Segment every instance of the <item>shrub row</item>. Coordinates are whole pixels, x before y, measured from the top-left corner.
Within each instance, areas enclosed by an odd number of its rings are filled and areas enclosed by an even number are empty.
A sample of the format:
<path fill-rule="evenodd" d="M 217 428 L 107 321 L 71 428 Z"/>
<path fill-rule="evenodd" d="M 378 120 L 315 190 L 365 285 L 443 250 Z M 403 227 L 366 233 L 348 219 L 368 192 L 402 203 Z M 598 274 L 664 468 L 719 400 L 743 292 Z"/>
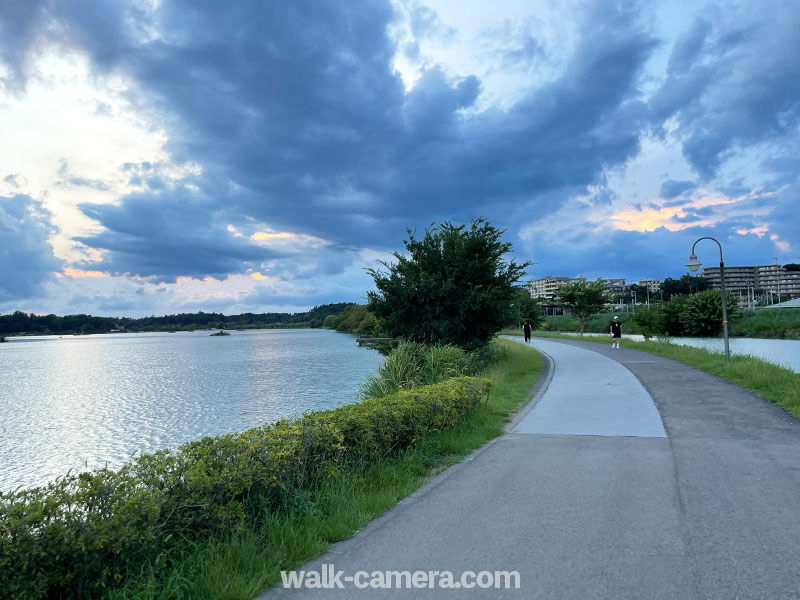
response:
<path fill-rule="evenodd" d="M 344 460 L 375 460 L 404 447 L 429 432 L 453 425 L 471 411 L 490 390 L 489 380 L 459 377 L 434 385 L 411 389 L 327 411 L 311 413 L 295 421 L 284 421 L 239 433 L 222 435 L 188 443 L 173 451 L 163 451 L 137 458 L 118 471 L 104 470 L 68 475 L 43 487 L 0 494 L 0 598 L 76 598 L 93 596 L 104 587 L 113 586 L 147 562 L 166 561 L 170 544 L 200 539 L 216 532 L 246 528 L 261 520 L 267 512 L 285 509 L 299 490 L 324 478 L 334 477 Z"/>

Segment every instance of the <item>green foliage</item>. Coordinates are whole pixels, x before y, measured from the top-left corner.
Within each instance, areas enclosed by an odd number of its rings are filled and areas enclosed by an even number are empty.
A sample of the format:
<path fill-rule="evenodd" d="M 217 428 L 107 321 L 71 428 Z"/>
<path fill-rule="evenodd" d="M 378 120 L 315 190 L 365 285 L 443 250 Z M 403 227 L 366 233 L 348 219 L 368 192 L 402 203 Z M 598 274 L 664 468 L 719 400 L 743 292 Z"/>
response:
<path fill-rule="evenodd" d="M 632 318 L 637 327 L 638 331 L 647 339 L 651 337 L 660 336 L 664 334 L 666 317 L 663 309 L 659 306 L 655 305 L 643 306 L 637 307 L 635 313 L 632 313 Z"/>
<path fill-rule="evenodd" d="M 506 325 L 514 327 L 521 327 L 526 319 L 531 325 L 532 329 L 538 328 L 542 321 L 542 310 L 538 300 L 531 297 L 529 292 L 526 287 L 517 287 L 513 303 L 513 318 Z"/>
<path fill-rule="evenodd" d="M 583 280 L 561 286 L 558 290 L 558 296 L 560 304 L 579 320 L 579 332 L 583 334 L 586 321 L 590 315 L 599 311 L 605 306 L 607 300 L 604 281 L 600 279 L 593 282 Z"/>
<path fill-rule="evenodd" d="M 369 310 L 378 317 L 389 336 L 430 344 L 452 344 L 467 350 L 473 350 L 487 344 L 497 331 L 514 317 L 512 304 L 516 295 L 515 283 L 520 279 L 529 263 L 504 262 L 504 255 L 511 251 L 511 244 L 499 241 L 503 231 L 491 226 L 485 219 L 477 219 L 468 228 L 447 223 L 427 229 L 422 240 L 416 239 L 413 230 L 407 229 L 408 239 L 403 242 L 410 256 L 394 252 L 395 264 L 382 263 L 387 272 L 368 269 L 378 291 L 368 292 Z"/>
<path fill-rule="evenodd" d="M 387 357 L 375 376 L 369 376 L 360 387 L 359 393 L 362 398 L 368 398 L 385 396 L 400 390 L 441 382 L 453 377 L 474 374 L 482 364 L 478 355 L 467 352 L 453 345 L 444 345 L 428 346 L 414 342 L 400 343 Z"/>
<path fill-rule="evenodd" d="M 683 326 L 684 335 L 697 336 L 716 336 L 722 331 L 722 302 L 721 293 L 716 290 L 707 290 L 690 296 L 686 301 L 685 306 L 680 316 Z M 729 292 L 726 295 L 727 315 L 729 321 L 734 321 L 740 313 L 737 300 L 733 293 Z"/>
<path fill-rule="evenodd" d="M 276 511 L 293 509 L 308 502 L 307 488 L 335 476 L 342 460 L 372 460 L 405 447 L 421 436 L 454 424 L 468 413 L 489 393 L 490 381 L 463 377 L 332 410 L 309 414 L 296 421 L 283 421 L 244 432 L 208 438 L 181 446 L 177 451 L 165 451 L 139 457 L 118 471 L 105 470 L 68 475 L 44 487 L 0 494 L 0 598 L 23 598 L 94 597 L 105 588 L 112 587 L 145 566 L 160 568 L 168 561 L 171 549 L 202 540 L 221 531 L 242 532 Z"/>
<path fill-rule="evenodd" d="M 382 337 L 382 333 L 379 321 L 376 316 L 369 311 L 366 305 L 350 305 L 342 312 L 336 315 L 329 315 L 325 320 L 323 326 L 327 328 L 332 328 L 339 332 L 350 333 L 367 337 Z"/>
<path fill-rule="evenodd" d="M 267 328 L 279 326 L 286 327 L 305 327 L 316 328 L 321 327 L 326 316 L 339 314 L 353 303 L 337 303 L 317 306 L 306 312 L 296 313 L 246 313 L 228 316 L 218 313 L 206 313 L 202 312 L 160 316 L 151 316 L 138 319 L 105 317 L 96 317 L 89 315 L 68 315 L 61 317 L 53 314 L 42 316 L 17 311 L 8 315 L 0 315 L 0 333 L 37 333 L 46 334 L 105 333 L 113 330 L 136 331 L 167 331 L 224 328 L 234 329 Z"/>
<path fill-rule="evenodd" d="M 732 324 L 732 335 L 739 336 L 789 338 L 800 339 L 800 309 L 761 309 L 754 311 L 745 311 L 736 322 Z"/>
<path fill-rule="evenodd" d="M 690 295 L 710 288 L 710 282 L 705 278 L 701 276 L 695 276 L 688 274 L 684 274 L 680 279 L 666 278 L 663 282 L 661 286 L 664 301 L 668 301 L 675 295 Z"/>

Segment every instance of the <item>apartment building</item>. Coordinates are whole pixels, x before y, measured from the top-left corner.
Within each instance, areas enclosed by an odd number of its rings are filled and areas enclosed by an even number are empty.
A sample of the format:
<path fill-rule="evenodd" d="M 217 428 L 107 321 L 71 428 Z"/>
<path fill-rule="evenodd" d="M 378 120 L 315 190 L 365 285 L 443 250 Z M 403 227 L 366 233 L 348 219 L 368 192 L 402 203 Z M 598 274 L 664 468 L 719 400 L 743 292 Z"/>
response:
<path fill-rule="evenodd" d="M 656 279 L 648 279 L 646 280 L 641 280 L 638 284 L 639 286 L 644 287 L 648 289 L 650 293 L 657 293 L 661 288 L 661 281 Z"/>
<path fill-rule="evenodd" d="M 561 286 L 578 281 L 584 280 L 584 276 L 579 276 L 574 278 L 566 277 L 559 277 L 551 276 L 533 280 L 528 282 L 528 289 L 532 298 L 543 298 L 547 300 L 553 300 L 557 295 L 557 291 Z"/>
<path fill-rule="evenodd" d="M 771 265 L 745 266 L 725 266 L 725 288 L 733 291 L 751 289 L 755 291 L 786 294 L 795 297 L 800 297 L 800 271 L 786 271 L 780 265 Z M 721 289 L 720 267 L 705 267 L 701 276 L 706 278 L 714 289 Z"/>
<path fill-rule="evenodd" d="M 620 295 L 624 294 L 627 290 L 626 279 L 622 278 L 611 278 L 607 279 L 603 279 L 606 285 L 606 293 L 614 295 Z"/>

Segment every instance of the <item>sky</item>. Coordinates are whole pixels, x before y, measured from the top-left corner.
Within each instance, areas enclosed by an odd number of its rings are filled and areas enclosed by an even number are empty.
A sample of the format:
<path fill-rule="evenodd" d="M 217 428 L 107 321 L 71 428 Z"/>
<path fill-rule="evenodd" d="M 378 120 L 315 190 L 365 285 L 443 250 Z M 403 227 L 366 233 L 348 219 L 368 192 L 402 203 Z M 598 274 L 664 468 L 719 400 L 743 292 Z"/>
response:
<path fill-rule="evenodd" d="M 715 2 L 604 0 L 368 0 L 287 2 L 192 0 L 0 0 L 0 312 L 141 316 L 191 312 L 299 312 L 321 303 L 363 302 L 373 282 L 367 272 L 402 249 L 407 227 L 422 233 L 437 222 L 468 223 L 481 216 L 504 231 L 516 261 L 531 261 L 526 280 L 550 275 L 642 279 L 682 276 L 694 240 L 709 235 L 720 241 L 726 266 L 800 262 L 800 4 L 794 0 Z M 698 258 L 708 266 L 718 265 L 719 248 L 708 239 L 697 244 Z"/>

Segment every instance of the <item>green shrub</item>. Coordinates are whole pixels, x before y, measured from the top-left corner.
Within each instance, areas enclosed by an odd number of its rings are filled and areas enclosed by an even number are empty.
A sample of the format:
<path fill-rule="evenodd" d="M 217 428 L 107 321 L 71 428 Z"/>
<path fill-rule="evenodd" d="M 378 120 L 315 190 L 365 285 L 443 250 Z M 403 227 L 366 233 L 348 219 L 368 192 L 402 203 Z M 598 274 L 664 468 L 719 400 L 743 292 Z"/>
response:
<path fill-rule="evenodd" d="M 664 331 L 665 315 L 663 309 L 658 306 L 654 305 L 652 306 L 638 307 L 632 318 L 638 329 L 642 333 L 646 339 L 663 335 Z"/>
<path fill-rule="evenodd" d="M 167 450 L 139 457 L 118 471 L 105 470 L 66 476 L 44 487 L 0 494 L 0 598 L 78 598 L 95 596 L 104 588 L 113 586 L 145 565 L 168 561 L 170 547 L 206 538 L 213 532 L 243 530 L 272 511 L 288 510 L 310 485 L 333 478 L 342 459 L 368 460 L 405 447 L 424 434 L 452 425 L 469 413 L 489 391 L 490 381 L 463 377 L 328 411 L 311 413 L 295 421 L 283 421 L 244 432 L 211 437 L 186 444 L 175 451 Z"/>
<path fill-rule="evenodd" d="M 475 374 L 482 363 L 483 354 L 467 352 L 453 345 L 436 345 L 430 346 L 415 342 L 402 342 L 392 351 L 378 370 L 378 375 L 368 376 L 359 389 L 361 399 L 385 396 L 401 390 L 437 383 L 456 376 Z M 488 347 L 480 352 L 487 354 L 492 351 Z"/>

